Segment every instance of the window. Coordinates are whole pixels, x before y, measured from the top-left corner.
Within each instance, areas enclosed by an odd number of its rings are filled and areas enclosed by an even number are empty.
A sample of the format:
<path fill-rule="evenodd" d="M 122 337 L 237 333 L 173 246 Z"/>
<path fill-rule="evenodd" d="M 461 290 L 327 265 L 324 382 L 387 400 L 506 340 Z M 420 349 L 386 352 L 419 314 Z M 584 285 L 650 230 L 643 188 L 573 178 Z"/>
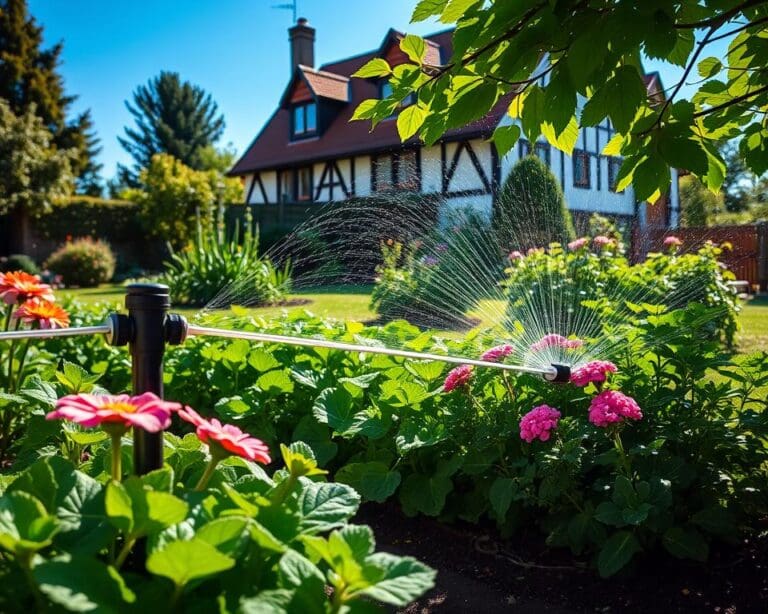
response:
<path fill-rule="evenodd" d="M 292 134 L 294 138 L 303 138 L 314 135 L 317 130 L 317 107 L 316 103 L 312 102 L 293 107 L 292 118 Z"/>
<path fill-rule="evenodd" d="M 609 190 L 615 192 L 617 188 L 618 180 L 618 175 L 623 161 L 621 158 L 613 157 L 608 157 L 608 182 Z"/>
<path fill-rule="evenodd" d="M 540 159 L 548 166 L 550 165 L 550 147 L 548 143 L 541 141 L 537 141 L 534 146 L 533 151 L 531 151 L 531 146 L 529 141 L 522 139 L 519 141 L 520 147 L 519 152 L 521 158 L 531 154 L 535 155 Z"/>
<path fill-rule="evenodd" d="M 304 202 L 312 200 L 312 171 L 311 167 L 302 167 L 304 168 L 286 170 L 281 172 L 280 191 L 280 199 L 282 203 Z"/>
<path fill-rule="evenodd" d="M 383 155 L 372 158 L 373 191 L 386 191 L 394 188 L 406 190 L 420 190 L 420 164 L 418 150 L 410 149 L 391 155 Z"/>
<path fill-rule="evenodd" d="M 575 187 L 588 188 L 590 187 L 590 174 L 591 170 L 590 166 L 590 156 L 586 151 L 580 150 L 575 150 L 573 154 L 573 184 Z"/>

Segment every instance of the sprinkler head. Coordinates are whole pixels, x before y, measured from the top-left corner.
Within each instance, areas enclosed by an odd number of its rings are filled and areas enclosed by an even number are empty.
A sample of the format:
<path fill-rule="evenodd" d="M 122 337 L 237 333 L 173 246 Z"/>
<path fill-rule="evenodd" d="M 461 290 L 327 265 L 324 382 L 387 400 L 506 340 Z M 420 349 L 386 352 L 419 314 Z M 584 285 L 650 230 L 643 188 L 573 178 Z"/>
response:
<path fill-rule="evenodd" d="M 555 371 L 552 373 L 545 374 L 544 377 L 547 381 L 554 383 L 566 383 L 570 381 L 571 370 L 570 366 L 556 363 L 552 363 L 551 366 Z"/>

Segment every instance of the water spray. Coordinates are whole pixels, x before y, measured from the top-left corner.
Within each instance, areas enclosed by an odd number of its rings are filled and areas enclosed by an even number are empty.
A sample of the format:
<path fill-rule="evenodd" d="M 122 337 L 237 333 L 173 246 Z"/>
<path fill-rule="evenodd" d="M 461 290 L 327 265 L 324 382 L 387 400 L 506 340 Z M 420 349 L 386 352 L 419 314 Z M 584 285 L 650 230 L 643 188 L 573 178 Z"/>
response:
<path fill-rule="evenodd" d="M 140 283 L 129 285 L 126 290 L 126 302 L 127 314 L 111 314 L 104 324 L 96 326 L 0 332 L 0 340 L 42 339 L 103 334 L 111 346 L 129 346 L 132 362 L 132 386 L 134 395 L 149 392 L 163 397 L 163 361 L 166 345 L 181 345 L 190 336 L 207 336 L 306 347 L 320 347 L 342 351 L 389 355 L 409 359 L 437 361 L 452 364 L 469 365 L 539 375 L 549 382 L 557 383 L 568 382 L 571 368 L 563 363 L 540 367 L 506 364 L 456 356 L 427 353 L 321 339 L 232 330 L 189 325 L 183 316 L 169 313 L 171 303 L 168 286 L 160 284 Z M 163 467 L 162 433 L 149 433 L 141 429 L 134 429 L 134 465 L 137 473 L 141 475 Z"/>

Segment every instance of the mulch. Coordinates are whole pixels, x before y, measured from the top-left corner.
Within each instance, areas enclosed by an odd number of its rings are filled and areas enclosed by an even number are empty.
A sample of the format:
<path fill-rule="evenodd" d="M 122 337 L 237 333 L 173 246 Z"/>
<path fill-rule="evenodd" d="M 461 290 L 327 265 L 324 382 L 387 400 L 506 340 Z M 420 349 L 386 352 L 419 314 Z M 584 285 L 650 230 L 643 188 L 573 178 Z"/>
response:
<path fill-rule="evenodd" d="M 371 525 L 377 537 L 377 550 L 413 556 L 438 570 L 437 586 L 424 597 L 403 610 L 401 614 L 492 614 L 499 612 L 570 614 L 581 613 L 643 612 L 680 613 L 704 612 L 735 614 L 768 612 L 768 534 L 764 530 L 762 537 L 731 546 L 715 545 L 706 564 L 678 560 L 665 553 L 647 553 L 614 577 L 602 580 L 586 559 L 575 558 L 566 550 L 549 550 L 538 532 L 508 540 L 500 538 L 494 528 L 460 523 L 447 524 L 428 517 L 406 518 L 394 504 L 364 505 L 357 520 Z"/>

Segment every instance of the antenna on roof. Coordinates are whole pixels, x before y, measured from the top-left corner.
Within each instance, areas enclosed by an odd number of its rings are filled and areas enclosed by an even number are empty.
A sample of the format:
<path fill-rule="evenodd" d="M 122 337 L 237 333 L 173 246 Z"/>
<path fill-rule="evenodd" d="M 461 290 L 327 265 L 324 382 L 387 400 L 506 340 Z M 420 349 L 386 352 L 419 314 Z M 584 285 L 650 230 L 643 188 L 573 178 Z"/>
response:
<path fill-rule="evenodd" d="M 276 9 L 288 10 L 292 10 L 293 19 L 292 23 L 296 23 L 297 19 L 297 6 L 298 0 L 293 0 L 293 2 L 284 3 L 282 4 L 272 5 L 271 8 Z"/>

